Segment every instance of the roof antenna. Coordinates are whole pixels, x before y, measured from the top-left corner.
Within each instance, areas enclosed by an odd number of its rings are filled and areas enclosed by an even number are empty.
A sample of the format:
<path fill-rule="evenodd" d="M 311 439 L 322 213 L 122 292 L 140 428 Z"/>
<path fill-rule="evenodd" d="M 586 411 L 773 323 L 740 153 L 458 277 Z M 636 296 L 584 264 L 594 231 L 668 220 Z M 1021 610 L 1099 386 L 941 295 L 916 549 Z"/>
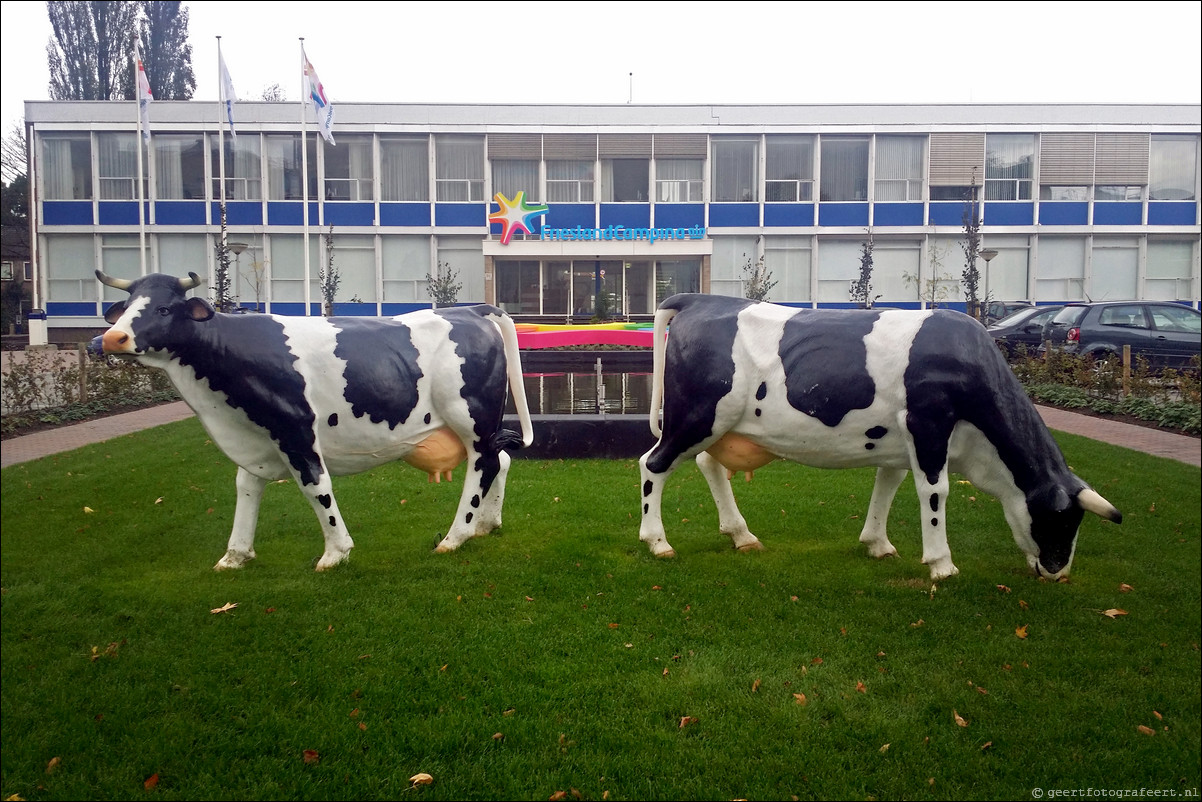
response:
<path fill-rule="evenodd" d="M 633 72 L 629 72 L 629 91 L 628 104 L 632 103 L 633 97 Z"/>

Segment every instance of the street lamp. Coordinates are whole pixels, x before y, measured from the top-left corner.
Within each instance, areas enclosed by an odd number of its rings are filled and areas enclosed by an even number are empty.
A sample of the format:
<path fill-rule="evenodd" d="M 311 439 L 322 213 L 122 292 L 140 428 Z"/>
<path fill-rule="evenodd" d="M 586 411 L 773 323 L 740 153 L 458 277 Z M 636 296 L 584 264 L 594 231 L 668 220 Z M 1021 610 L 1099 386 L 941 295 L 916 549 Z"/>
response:
<path fill-rule="evenodd" d="M 986 264 L 984 276 L 984 289 L 983 300 L 987 303 L 989 300 L 989 263 L 998 255 L 998 251 L 994 249 L 985 249 L 978 252 L 979 256 L 984 260 Z"/>
<path fill-rule="evenodd" d="M 248 244 L 240 241 L 231 241 L 226 243 L 226 248 L 235 255 L 235 277 L 226 277 L 230 284 L 228 289 L 232 291 L 232 286 L 236 277 L 240 275 L 240 255 L 248 248 Z M 231 311 L 223 309 L 221 311 Z M 223 298 L 223 304 L 225 299 Z"/>

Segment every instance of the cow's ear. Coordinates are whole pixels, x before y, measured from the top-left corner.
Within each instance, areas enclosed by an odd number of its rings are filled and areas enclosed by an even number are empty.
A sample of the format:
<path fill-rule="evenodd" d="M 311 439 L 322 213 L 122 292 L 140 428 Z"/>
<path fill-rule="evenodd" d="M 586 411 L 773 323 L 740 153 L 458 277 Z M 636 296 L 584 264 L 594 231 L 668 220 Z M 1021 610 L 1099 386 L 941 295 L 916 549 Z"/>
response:
<path fill-rule="evenodd" d="M 194 297 L 185 300 L 187 315 L 193 320 L 199 322 L 208 321 L 215 313 L 215 309 L 208 301 L 202 298 Z"/>
<path fill-rule="evenodd" d="M 1073 500 L 1063 485 L 1057 484 L 1053 489 L 1051 496 L 1050 503 L 1051 509 L 1056 512 L 1064 512 L 1073 506 Z"/>
<path fill-rule="evenodd" d="M 106 312 L 104 318 L 110 325 L 116 323 L 124 312 L 126 308 L 126 305 L 124 301 L 120 301 L 113 304 Z"/>

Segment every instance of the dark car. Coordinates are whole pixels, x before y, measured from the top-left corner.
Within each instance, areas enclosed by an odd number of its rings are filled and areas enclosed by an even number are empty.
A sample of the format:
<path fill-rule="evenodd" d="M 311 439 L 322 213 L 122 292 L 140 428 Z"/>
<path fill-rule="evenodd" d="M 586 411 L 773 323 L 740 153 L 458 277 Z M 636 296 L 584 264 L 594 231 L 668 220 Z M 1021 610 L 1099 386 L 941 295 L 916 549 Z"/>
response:
<path fill-rule="evenodd" d="M 1132 358 L 1143 357 L 1152 368 L 1181 368 L 1192 366 L 1202 350 L 1202 315 L 1197 310 L 1173 302 L 1136 301 L 1111 301 L 1067 304 L 1045 326 L 1042 336 L 1045 343 L 1070 353 L 1091 355 L 1096 359 L 1121 358 L 1124 345 L 1130 345 Z"/>
<path fill-rule="evenodd" d="M 1043 327 L 1063 308 L 1060 304 L 1055 306 L 1024 307 L 987 327 L 989 333 L 1007 356 L 1014 356 L 1024 345 L 1028 353 L 1035 353 L 1042 342 Z"/>
<path fill-rule="evenodd" d="M 984 315 L 982 319 L 982 323 L 988 327 L 997 322 L 1020 310 L 1034 308 L 1033 304 L 1023 301 L 1013 301 L 1009 302 L 997 301 L 991 301 L 986 306 Z"/>

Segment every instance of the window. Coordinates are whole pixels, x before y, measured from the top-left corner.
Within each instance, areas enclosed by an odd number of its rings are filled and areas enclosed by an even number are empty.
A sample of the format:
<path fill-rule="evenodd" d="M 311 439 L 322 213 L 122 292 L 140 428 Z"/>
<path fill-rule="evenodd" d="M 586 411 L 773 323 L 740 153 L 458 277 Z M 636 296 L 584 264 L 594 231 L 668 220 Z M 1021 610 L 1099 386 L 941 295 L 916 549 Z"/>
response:
<path fill-rule="evenodd" d="M 1032 186 L 1035 139 L 1034 134 L 991 134 L 986 136 L 985 200 L 1031 200 L 1033 196 Z"/>
<path fill-rule="evenodd" d="M 580 160 L 557 160 L 546 162 L 547 178 L 547 201 L 554 203 L 592 203 L 594 199 L 593 162 Z"/>
<path fill-rule="evenodd" d="M 1095 201 L 1143 201 L 1143 187 L 1128 185 L 1097 185 L 1095 189 Z"/>
<path fill-rule="evenodd" d="M 160 200 L 205 200 L 205 173 L 203 135 L 183 135 L 167 134 L 154 136 L 153 141 L 156 163 L 156 198 Z"/>
<path fill-rule="evenodd" d="M 305 197 L 316 200 L 318 196 L 316 177 L 316 146 L 315 137 L 305 137 L 307 151 L 304 155 L 308 169 L 307 186 L 302 184 L 301 172 L 302 168 L 302 153 L 300 136 L 293 134 L 266 135 L 266 142 L 269 200 L 301 200 Z"/>
<path fill-rule="evenodd" d="M 1194 136 L 1163 135 L 1151 137 L 1150 166 L 1150 188 L 1149 199 L 1154 200 L 1193 200 L 1195 196 L 1198 138 Z"/>
<path fill-rule="evenodd" d="M 711 193 L 713 202 L 757 202 L 759 197 L 758 155 L 759 139 L 740 139 L 714 137 L 711 142 L 712 175 L 711 180 Z"/>
<path fill-rule="evenodd" d="M 1181 300 L 1193 297 L 1192 263 L 1193 243 L 1187 239 L 1174 239 L 1166 237 L 1150 236 L 1147 243 L 1146 272 L 1143 298 L 1155 300 Z"/>
<path fill-rule="evenodd" d="M 820 201 L 867 201 L 869 141 L 866 137 L 822 137 L 820 144 Z"/>
<path fill-rule="evenodd" d="M 43 179 L 46 200 L 77 200 L 92 199 L 91 139 L 85 135 L 47 135 L 42 138 L 45 167 Z"/>
<path fill-rule="evenodd" d="M 704 159 L 656 159 L 656 201 L 664 203 L 699 203 L 703 201 Z"/>
<path fill-rule="evenodd" d="M 601 185 L 602 199 L 611 202 L 646 202 L 648 198 L 650 160 L 645 158 L 614 158 L 601 160 Z"/>
<path fill-rule="evenodd" d="M 437 200 L 452 202 L 484 202 L 484 141 L 482 137 L 472 137 L 445 135 L 437 135 L 435 139 Z"/>
<path fill-rule="evenodd" d="M 538 261 L 506 261 L 496 263 L 496 291 L 497 305 L 510 314 L 540 314 L 540 266 Z"/>
<path fill-rule="evenodd" d="M 429 175 L 428 138 L 424 136 L 407 137 L 380 137 L 381 179 L 381 197 L 383 201 L 398 202 L 429 202 Z"/>
<path fill-rule="evenodd" d="M 0 265 L 0 280 L 6 281 L 10 281 L 14 279 L 14 263 L 10 261 L 3 261 Z"/>
<path fill-rule="evenodd" d="M 535 202 L 541 195 L 539 184 L 539 161 L 522 159 L 498 159 L 492 161 L 492 194 L 500 193 L 510 200 L 514 199 L 519 192 L 525 192 L 526 201 Z"/>
<path fill-rule="evenodd" d="M 261 155 L 261 138 L 255 134 L 244 134 L 240 137 L 210 137 L 211 169 L 213 173 L 213 199 L 219 201 L 221 197 L 222 154 L 217 147 L 220 140 L 223 144 L 224 156 L 225 200 L 262 200 Z"/>
<path fill-rule="evenodd" d="M 374 201 L 374 181 L 372 135 L 340 135 L 335 147 L 324 147 L 324 196 L 327 201 Z"/>
<path fill-rule="evenodd" d="M 1042 185 L 1040 189 L 1040 199 L 1048 201 L 1087 201 L 1089 196 L 1089 187 L 1078 185 L 1074 186 Z"/>
<path fill-rule="evenodd" d="M 770 135 L 766 137 L 765 200 L 771 202 L 808 202 L 813 200 L 813 156 L 814 148 L 812 136 L 784 136 Z"/>
<path fill-rule="evenodd" d="M 97 135 L 99 171 L 99 200 L 133 200 L 138 198 L 138 138 L 136 133 L 101 133 Z M 149 198 L 145 182 L 142 189 L 142 198 Z"/>
<path fill-rule="evenodd" d="M 875 202 L 890 202 L 921 201 L 924 172 L 924 161 L 925 141 L 922 137 L 904 136 L 878 136 L 876 142 L 874 197 Z"/>

